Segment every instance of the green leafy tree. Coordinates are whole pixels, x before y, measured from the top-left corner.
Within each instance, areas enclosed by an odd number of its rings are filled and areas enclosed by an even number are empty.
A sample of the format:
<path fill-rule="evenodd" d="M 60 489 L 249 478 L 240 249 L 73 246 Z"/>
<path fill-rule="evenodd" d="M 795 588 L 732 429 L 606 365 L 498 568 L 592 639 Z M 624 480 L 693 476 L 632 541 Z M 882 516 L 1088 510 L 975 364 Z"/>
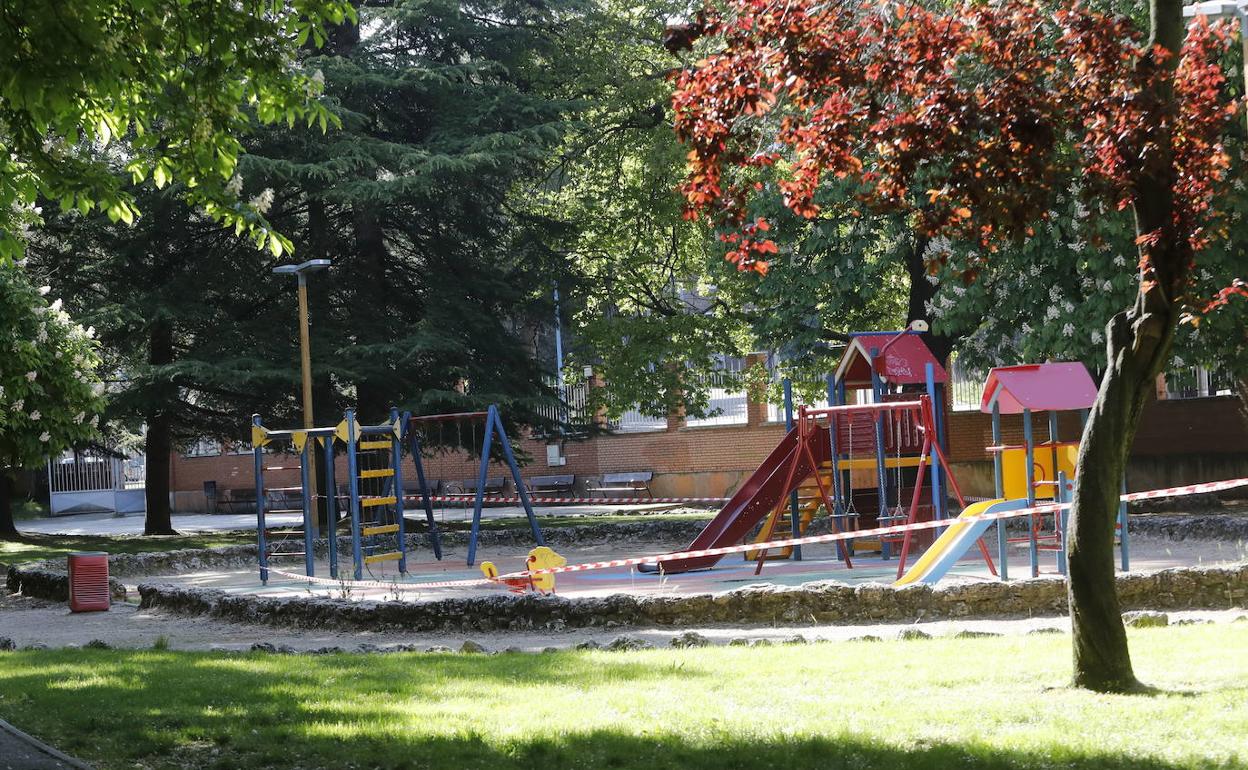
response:
<path fill-rule="evenodd" d="M 131 192 L 146 214 L 132 225 L 73 213 L 52 217 L 33 237 L 28 251 L 32 267 L 71 302 L 74 316 L 96 327 L 109 370 L 120 373 L 103 416 L 110 430 L 141 434 L 147 466 L 145 534 L 172 534 L 169 454 L 203 437 L 241 437 L 241 426 L 256 410 L 291 415 L 297 369 L 279 364 L 289 359 L 289 338 L 275 338 L 271 329 L 288 321 L 285 287 L 271 281 L 271 255 L 243 245 L 230 233 L 186 206 L 177 185 L 163 191 L 136 189 Z"/>
<path fill-rule="evenodd" d="M 97 347 L 91 332 L 74 323 L 62 308 L 61 300 L 47 301 L 48 287 L 36 288 L 20 265 L 0 263 L 0 538 L 17 536 L 12 514 L 13 474 L 17 469 L 37 467 L 66 448 L 81 445 L 96 435 L 103 390 L 97 371 L 100 361 Z"/>
<path fill-rule="evenodd" d="M 317 100 L 317 82 L 291 65 L 298 46 L 323 39 L 322 25 L 355 16 L 349 3 L 337 0 L 205 0 L 83 0 L 71 3 L 16 0 L 4 3 L 0 44 L 0 259 L 12 259 L 22 252 L 21 219 L 41 198 L 59 203 L 61 210 L 102 211 L 115 221 L 132 222 L 139 210 L 125 184 L 150 178 L 159 188 L 175 179 L 184 182 L 183 196 L 217 221 L 249 233 L 256 244 L 280 254 L 290 243 L 270 228 L 256 209 L 241 203 L 226 189 L 241 150 L 240 138 L 257 119 L 264 123 L 306 121 L 326 127 L 332 116 Z M 127 174 L 117 174 L 118 161 Z"/>

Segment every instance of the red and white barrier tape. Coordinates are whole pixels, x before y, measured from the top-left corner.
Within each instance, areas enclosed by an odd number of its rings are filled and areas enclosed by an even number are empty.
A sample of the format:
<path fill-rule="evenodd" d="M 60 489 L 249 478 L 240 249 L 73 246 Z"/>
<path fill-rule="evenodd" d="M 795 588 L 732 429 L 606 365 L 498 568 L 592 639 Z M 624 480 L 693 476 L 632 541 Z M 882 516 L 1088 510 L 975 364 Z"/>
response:
<path fill-rule="evenodd" d="M 561 504 L 636 505 L 690 503 L 723 503 L 730 499 L 726 497 L 669 497 L 623 498 L 557 497 L 529 497 L 531 503 L 545 505 Z M 430 501 L 436 503 L 458 503 L 473 502 L 476 494 L 466 493 L 465 494 L 435 495 L 430 496 Z M 482 501 L 486 503 L 505 503 L 515 505 L 523 503 L 521 497 L 503 497 L 486 495 Z M 420 502 L 424 499 L 419 495 L 405 495 L 403 500 Z"/>
<path fill-rule="evenodd" d="M 983 514 L 964 518 L 949 518 L 940 520 L 794 538 L 640 557 L 583 563 L 543 569 L 510 573 L 491 579 L 484 578 L 422 583 L 388 583 L 380 581 L 352 581 L 304 576 L 268 567 L 269 572 L 293 579 L 312 583 L 403 591 L 416 591 L 431 588 L 463 587 L 495 583 L 538 575 L 606 569 L 725 555 L 756 550 L 764 550 L 873 537 L 947 527 L 957 523 L 970 523 L 987 520 L 992 521 L 1053 512 L 1071 507 L 1069 503 L 1052 503 L 1022 509 Z M 1129 502 L 1220 491 L 1248 486 L 1248 478 L 1236 479 L 1124 494 L 1119 500 Z"/>
<path fill-rule="evenodd" d="M 951 526 L 956 523 L 966 523 L 986 520 L 990 521 L 1058 511 L 1070 507 L 1069 503 L 1053 503 L 1017 510 L 1005 511 L 962 518 L 950 518 L 933 521 L 788 539 L 658 555 L 578 564 L 502 575 L 499 579 L 520 578 L 535 575 L 602 569 L 724 555 L 749 551 L 775 549 L 794 546 L 873 537 Z M 1119 498 L 1124 502 L 1129 502 L 1220 491 L 1248 485 L 1248 478 L 1237 479 L 1125 494 Z"/>
<path fill-rule="evenodd" d="M 373 588 L 391 591 L 417 591 L 429 588 L 441 588 L 464 587 L 487 584 L 495 581 L 481 578 L 419 583 L 403 583 L 372 580 L 353 580 L 328 578 L 309 576 L 268 567 L 267 572 L 303 582 L 350 588 Z"/>

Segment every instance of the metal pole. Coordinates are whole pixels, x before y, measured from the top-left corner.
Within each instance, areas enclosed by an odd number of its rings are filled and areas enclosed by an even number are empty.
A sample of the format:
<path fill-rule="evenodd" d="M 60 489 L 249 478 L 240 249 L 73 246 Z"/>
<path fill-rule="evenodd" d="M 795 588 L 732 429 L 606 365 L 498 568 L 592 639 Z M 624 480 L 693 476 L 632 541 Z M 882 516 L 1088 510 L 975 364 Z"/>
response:
<path fill-rule="evenodd" d="M 884 414 L 881 410 L 875 420 L 875 442 L 877 486 L 877 526 L 883 526 L 888 512 L 887 504 L 888 482 L 886 462 Z M 871 348 L 870 353 L 873 363 L 871 374 L 873 396 L 875 404 L 884 403 L 884 384 L 874 364 L 881 354 L 878 348 Z M 881 538 L 881 559 L 888 560 L 891 555 L 891 545 Z"/>
<path fill-rule="evenodd" d="M 307 279 L 305 273 L 299 272 L 297 276 L 298 286 L 297 290 L 299 314 L 301 366 L 303 413 L 303 427 L 311 430 L 314 426 L 310 348 L 310 327 L 307 294 Z M 306 492 L 312 503 L 314 513 L 310 518 L 313 538 L 319 534 L 319 517 L 314 511 L 319 511 L 318 498 L 318 479 L 314 472 L 309 474 Z M 315 453 L 311 453 L 309 460 L 315 458 Z"/>
<path fill-rule="evenodd" d="M 1035 491 L 1034 456 L 1034 447 L 1032 417 L 1030 409 L 1023 409 L 1026 474 L 1026 495 L 1028 507 L 1034 506 L 1036 498 Z M 1036 515 L 1032 514 L 1028 519 L 1029 547 L 1032 577 L 1037 577 L 1039 573 L 1038 550 L 1034 521 Z"/>
<path fill-rule="evenodd" d="M 268 575 L 268 561 L 266 537 L 266 525 L 264 505 L 263 446 L 258 444 L 253 446 L 257 524 L 257 540 L 260 577 L 262 584 L 267 585 Z M 252 418 L 252 425 L 259 428 L 262 423 L 259 415 L 255 414 Z"/>
<path fill-rule="evenodd" d="M 792 383 L 791 379 L 786 377 L 782 383 L 783 387 L 786 431 L 792 431 L 794 425 L 793 414 L 793 406 Z M 801 529 L 799 517 L 799 501 L 797 489 L 790 493 L 789 507 L 790 505 L 791 533 L 793 538 L 801 538 Z M 792 547 L 792 556 L 794 561 L 802 561 L 801 545 Z M 820 470 L 817 466 L 812 468 L 813 474 L 819 474 Z M 830 516 L 835 512 L 828 511 Z"/>
<path fill-rule="evenodd" d="M 556 383 L 558 388 L 560 388 L 560 397 L 563 397 L 562 389 L 564 385 L 563 370 L 563 352 L 561 326 L 560 295 L 557 283 L 555 283 L 553 291 L 555 330 L 556 364 Z"/>
<path fill-rule="evenodd" d="M 996 523 L 998 547 L 999 578 L 1003 581 L 1008 580 L 1008 540 L 1006 528 L 1006 519 Z M 1004 498 L 1002 456 L 1002 450 L 998 449 L 993 454 L 995 494 L 996 498 Z M 992 416 L 992 440 L 994 446 L 1000 447 L 1002 442 L 1001 416 L 999 404 L 994 398 Z"/>

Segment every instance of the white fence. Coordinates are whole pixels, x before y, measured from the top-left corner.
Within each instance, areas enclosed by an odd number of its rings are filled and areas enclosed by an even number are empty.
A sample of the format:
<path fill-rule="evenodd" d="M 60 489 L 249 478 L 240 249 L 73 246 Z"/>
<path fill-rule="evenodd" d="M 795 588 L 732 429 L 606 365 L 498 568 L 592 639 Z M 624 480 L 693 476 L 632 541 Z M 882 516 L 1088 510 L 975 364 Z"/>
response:
<path fill-rule="evenodd" d="M 69 452 L 48 462 L 48 473 L 51 514 L 55 515 L 97 512 L 136 513 L 145 511 L 145 459 L 139 454 L 123 457 L 89 450 L 80 452 Z"/>

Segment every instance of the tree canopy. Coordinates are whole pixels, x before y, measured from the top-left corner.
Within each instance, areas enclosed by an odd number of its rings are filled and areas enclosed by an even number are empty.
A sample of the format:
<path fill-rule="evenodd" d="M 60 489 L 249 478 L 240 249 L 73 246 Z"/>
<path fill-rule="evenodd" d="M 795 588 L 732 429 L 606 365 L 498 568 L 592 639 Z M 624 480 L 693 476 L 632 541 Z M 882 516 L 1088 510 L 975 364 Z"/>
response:
<path fill-rule="evenodd" d="M 126 183 L 151 179 L 159 188 L 176 179 L 184 183 L 183 196 L 218 221 L 250 234 L 256 244 L 279 254 L 290 245 L 253 206 L 242 205 L 227 187 L 242 147 L 240 140 L 255 119 L 265 123 L 306 121 L 326 127 L 332 116 L 317 100 L 320 82 L 294 65 L 298 46 L 323 40 L 321 25 L 355 17 L 347 0 L 212 0 L 190 3 L 179 0 L 83 0 L 71 3 L 18 0 L 4 4 L 0 41 L 0 261 L 21 256 L 23 219 L 40 198 L 58 203 L 61 210 L 102 211 L 115 221 L 131 222 L 139 212 Z"/>

